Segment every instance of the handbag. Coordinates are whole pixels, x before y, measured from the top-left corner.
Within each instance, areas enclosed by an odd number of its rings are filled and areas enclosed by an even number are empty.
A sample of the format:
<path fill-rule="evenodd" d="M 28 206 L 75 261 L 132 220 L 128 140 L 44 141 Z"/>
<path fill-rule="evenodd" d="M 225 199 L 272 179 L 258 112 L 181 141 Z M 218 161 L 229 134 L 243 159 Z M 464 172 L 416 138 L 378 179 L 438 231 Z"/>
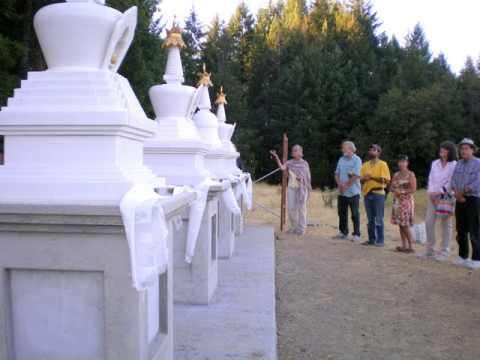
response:
<path fill-rule="evenodd" d="M 445 217 L 452 216 L 454 213 L 454 205 L 455 201 L 453 197 L 447 192 L 445 187 L 442 188 L 444 192 L 441 196 L 436 207 L 436 216 L 439 217 Z"/>

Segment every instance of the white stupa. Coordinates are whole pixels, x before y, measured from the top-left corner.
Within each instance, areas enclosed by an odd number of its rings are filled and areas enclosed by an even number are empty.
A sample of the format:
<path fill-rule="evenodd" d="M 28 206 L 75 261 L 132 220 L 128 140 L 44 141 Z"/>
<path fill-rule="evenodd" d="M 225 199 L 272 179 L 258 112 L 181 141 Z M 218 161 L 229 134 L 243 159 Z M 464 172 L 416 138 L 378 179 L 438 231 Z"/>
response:
<path fill-rule="evenodd" d="M 153 86 L 149 92 L 150 97 L 156 116 L 155 120 L 159 126 L 154 138 L 147 140 L 144 144 L 144 162 L 158 175 L 166 178 L 166 183 L 170 185 L 195 185 L 210 177 L 209 171 L 204 168 L 204 157 L 212 146 L 202 140 L 192 120 L 193 115 L 197 108 L 201 93 L 201 89 L 196 89 L 190 86 L 183 85 L 184 79 L 180 53 L 180 49 L 186 47 L 181 37 L 181 31 L 174 20 L 172 29 L 167 31 L 168 35 L 163 47 L 168 49 L 168 59 L 164 79 L 166 84 Z"/>
<path fill-rule="evenodd" d="M 212 179 L 217 180 L 225 180 L 229 178 L 229 173 L 224 167 L 224 160 L 227 155 L 220 140 L 218 130 L 218 121 L 216 116 L 211 111 L 211 103 L 208 88 L 213 85 L 210 79 L 210 75 L 203 64 L 203 73 L 199 73 L 198 90 L 201 91 L 200 101 L 198 105 L 199 110 L 193 117 L 199 133 L 202 139 L 212 147 L 205 156 L 205 167 L 210 171 Z"/>
<path fill-rule="evenodd" d="M 237 176 L 241 175 L 242 171 L 237 167 L 236 162 L 237 158 L 241 155 L 236 151 L 236 149 L 231 141 L 236 124 L 227 124 L 226 122 L 225 105 L 228 104 L 226 100 L 226 94 L 223 93 L 223 86 L 221 86 L 220 93 L 217 93 L 217 98 L 214 104 L 218 105 L 217 111 L 218 131 L 220 140 L 223 148 L 227 156 L 224 161 L 224 168 L 231 174 Z"/>
<path fill-rule="evenodd" d="M 143 141 L 155 134 L 157 124 L 146 117 L 127 79 L 116 73 L 132 41 L 136 24 L 137 8 L 133 7 L 123 13 L 90 0 L 67 0 L 67 2 L 50 5 L 39 10 L 34 19 L 34 26 L 49 70 L 28 73 L 28 77 L 14 93 L 0 113 L 0 133 L 5 136 L 5 164 L 0 170 L 0 200 L 7 202 L 51 202 L 82 203 L 109 202 L 118 203 L 134 183 L 154 183 L 157 187 L 163 183 L 143 164 Z"/>

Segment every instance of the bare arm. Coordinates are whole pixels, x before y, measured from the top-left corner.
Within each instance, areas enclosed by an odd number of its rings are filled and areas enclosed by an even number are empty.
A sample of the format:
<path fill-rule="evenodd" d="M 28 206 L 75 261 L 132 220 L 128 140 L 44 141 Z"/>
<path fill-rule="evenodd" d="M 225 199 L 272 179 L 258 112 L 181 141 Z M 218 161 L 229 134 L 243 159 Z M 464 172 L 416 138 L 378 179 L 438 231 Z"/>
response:
<path fill-rule="evenodd" d="M 411 171 L 410 182 L 410 189 L 405 190 L 405 194 L 412 194 L 416 192 L 417 188 L 417 181 L 414 173 L 412 172 Z"/>
<path fill-rule="evenodd" d="M 275 150 L 270 150 L 270 154 L 273 156 L 277 163 L 279 168 L 283 171 L 286 171 L 287 167 L 283 164 L 281 162 Z"/>
<path fill-rule="evenodd" d="M 340 180 L 339 174 L 337 173 L 335 173 L 335 181 L 337 185 L 338 186 L 340 186 L 341 185 Z"/>

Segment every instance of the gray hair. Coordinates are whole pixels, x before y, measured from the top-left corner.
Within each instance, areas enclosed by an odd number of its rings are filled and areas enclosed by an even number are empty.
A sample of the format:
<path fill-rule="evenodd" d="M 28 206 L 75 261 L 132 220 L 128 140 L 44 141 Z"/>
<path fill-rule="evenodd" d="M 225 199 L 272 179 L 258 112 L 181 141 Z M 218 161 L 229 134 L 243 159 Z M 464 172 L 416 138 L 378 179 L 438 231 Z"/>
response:
<path fill-rule="evenodd" d="M 345 145 L 349 147 L 353 152 L 357 152 L 355 151 L 357 150 L 353 142 L 351 141 L 344 141 L 342 144 L 342 148 L 344 144 Z"/>
<path fill-rule="evenodd" d="M 300 156 L 303 156 L 303 149 L 300 145 L 296 144 L 298 145 L 294 145 L 292 148 L 292 150 L 295 149 L 300 153 Z"/>

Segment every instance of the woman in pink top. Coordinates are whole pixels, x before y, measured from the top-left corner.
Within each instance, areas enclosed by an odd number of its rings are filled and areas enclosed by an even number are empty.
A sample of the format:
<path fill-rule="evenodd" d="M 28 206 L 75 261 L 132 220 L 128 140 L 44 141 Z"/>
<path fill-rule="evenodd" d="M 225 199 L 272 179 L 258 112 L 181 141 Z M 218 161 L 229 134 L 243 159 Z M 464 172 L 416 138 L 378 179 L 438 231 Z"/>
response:
<path fill-rule="evenodd" d="M 439 152 L 440 158 L 432 162 L 428 183 L 427 191 L 429 195 L 425 220 L 427 237 L 426 250 L 417 256 L 422 259 L 434 258 L 438 261 L 444 261 L 449 257 L 450 251 L 450 244 L 452 236 L 452 217 L 450 216 L 441 218 L 442 239 L 440 247 L 440 251 L 436 254 L 436 205 L 444 191 L 444 187 L 448 193 L 452 194 L 451 178 L 457 162 L 458 156 L 457 149 L 454 143 L 448 141 L 441 143 Z"/>

